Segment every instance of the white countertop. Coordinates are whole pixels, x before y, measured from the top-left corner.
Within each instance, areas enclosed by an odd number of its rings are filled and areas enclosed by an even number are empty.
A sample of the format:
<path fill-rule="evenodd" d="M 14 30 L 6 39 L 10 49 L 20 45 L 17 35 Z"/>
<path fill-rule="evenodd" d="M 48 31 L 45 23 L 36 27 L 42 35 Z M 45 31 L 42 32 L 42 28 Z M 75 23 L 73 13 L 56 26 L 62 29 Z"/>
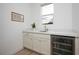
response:
<path fill-rule="evenodd" d="M 49 35 L 59 35 L 70 36 L 79 37 L 79 33 L 78 32 L 70 31 L 59 31 L 55 30 L 44 32 L 37 31 L 33 31 L 29 30 L 29 31 L 24 30 L 23 32 L 27 32 L 34 33 L 44 34 Z"/>

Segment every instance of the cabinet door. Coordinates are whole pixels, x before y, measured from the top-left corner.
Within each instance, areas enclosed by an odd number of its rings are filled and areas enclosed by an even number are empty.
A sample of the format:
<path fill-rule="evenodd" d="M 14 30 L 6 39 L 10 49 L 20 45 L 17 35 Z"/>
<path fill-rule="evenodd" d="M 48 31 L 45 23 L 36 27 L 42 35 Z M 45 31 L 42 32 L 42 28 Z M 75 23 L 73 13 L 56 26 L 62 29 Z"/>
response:
<path fill-rule="evenodd" d="M 26 32 L 24 35 L 24 40 L 23 44 L 24 42 L 24 47 L 31 49 L 32 49 L 32 40 L 29 35 L 29 33 L 27 34 Z"/>
<path fill-rule="evenodd" d="M 41 53 L 49 55 L 51 54 L 51 50 L 50 45 L 51 47 L 50 43 L 50 39 L 45 39 L 41 40 Z"/>
<path fill-rule="evenodd" d="M 40 53 L 41 51 L 40 50 L 40 46 L 41 44 L 39 39 L 37 38 L 33 38 L 33 50 Z"/>

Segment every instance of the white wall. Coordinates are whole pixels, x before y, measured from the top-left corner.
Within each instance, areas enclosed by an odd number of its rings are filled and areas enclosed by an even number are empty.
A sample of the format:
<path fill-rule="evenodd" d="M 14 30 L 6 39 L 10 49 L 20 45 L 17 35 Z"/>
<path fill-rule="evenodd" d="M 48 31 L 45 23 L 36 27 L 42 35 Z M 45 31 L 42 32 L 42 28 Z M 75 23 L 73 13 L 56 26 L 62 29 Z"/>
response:
<path fill-rule="evenodd" d="M 54 3 L 54 16 L 53 25 L 49 25 L 48 29 L 49 28 L 51 29 L 55 29 L 68 30 L 72 30 L 72 4 L 70 3 Z"/>
<path fill-rule="evenodd" d="M 2 34 L 3 27 L 3 17 L 2 10 L 3 8 L 1 4 L 0 5 L 0 54 L 2 54 L 3 48 L 2 44 L 3 46 L 3 37 L 2 39 L 3 33 Z"/>
<path fill-rule="evenodd" d="M 32 3 L 30 4 L 31 12 L 31 25 L 34 21 L 36 24 L 36 29 L 39 30 L 41 26 L 41 21 L 40 16 L 41 18 L 41 14 L 40 9 L 41 11 L 40 7 L 40 3 Z"/>
<path fill-rule="evenodd" d="M 0 17 L 2 13 L 3 14 L 3 18 L 1 20 L 0 18 L 0 22 L 1 24 L 1 21 L 3 21 L 3 25 L 0 24 L 1 25 L 0 29 L 2 27 L 3 27 L 2 32 L 3 33 L 2 38 L 3 38 L 2 41 L 3 39 L 3 44 L 0 45 L 4 47 L 2 49 L 4 50 L 0 50 L 1 53 L 0 54 L 13 54 L 22 49 L 23 47 L 22 33 L 22 32 L 26 27 L 27 29 L 27 25 L 29 28 L 30 24 L 30 9 L 29 4 L 22 4 L 16 3 L 18 4 L 0 4 L 2 6 L 2 10 L 0 14 Z M 24 15 L 24 21 L 26 22 L 19 22 L 11 21 L 11 14 L 12 10 L 14 12 L 16 12 Z M 1 37 L 0 39 L 1 41 Z"/>
<path fill-rule="evenodd" d="M 72 6 L 72 17 L 73 23 L 72 21 L 73 25 L 73 30 L 79 32 L 79 3 L 73 3 Z"/>

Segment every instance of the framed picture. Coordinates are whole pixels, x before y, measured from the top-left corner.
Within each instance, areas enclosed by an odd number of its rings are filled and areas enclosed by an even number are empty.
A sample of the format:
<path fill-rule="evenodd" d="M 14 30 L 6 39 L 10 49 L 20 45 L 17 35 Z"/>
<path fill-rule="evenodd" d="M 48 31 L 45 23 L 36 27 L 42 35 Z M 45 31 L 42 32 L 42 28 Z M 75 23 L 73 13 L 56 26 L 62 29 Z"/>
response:
<path fill-rule="evenodd" d="M 24 22 L 24 15 L 18 13 L 12 12 L 11 13 L 11 20 L 13 21 L 20 22 Z"/>

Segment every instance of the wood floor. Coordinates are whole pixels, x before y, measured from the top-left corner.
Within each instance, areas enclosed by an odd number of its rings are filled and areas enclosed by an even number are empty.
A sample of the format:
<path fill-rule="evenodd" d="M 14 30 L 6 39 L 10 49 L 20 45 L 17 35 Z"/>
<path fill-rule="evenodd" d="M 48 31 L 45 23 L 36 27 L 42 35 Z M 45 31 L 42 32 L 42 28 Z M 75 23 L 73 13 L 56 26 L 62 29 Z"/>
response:
<path fill-rule="evenodd" d="M 30 50 L 24 48 L 24 49 L 16 53 L 16 55 L 39 55 L 39 54 Z"/>

